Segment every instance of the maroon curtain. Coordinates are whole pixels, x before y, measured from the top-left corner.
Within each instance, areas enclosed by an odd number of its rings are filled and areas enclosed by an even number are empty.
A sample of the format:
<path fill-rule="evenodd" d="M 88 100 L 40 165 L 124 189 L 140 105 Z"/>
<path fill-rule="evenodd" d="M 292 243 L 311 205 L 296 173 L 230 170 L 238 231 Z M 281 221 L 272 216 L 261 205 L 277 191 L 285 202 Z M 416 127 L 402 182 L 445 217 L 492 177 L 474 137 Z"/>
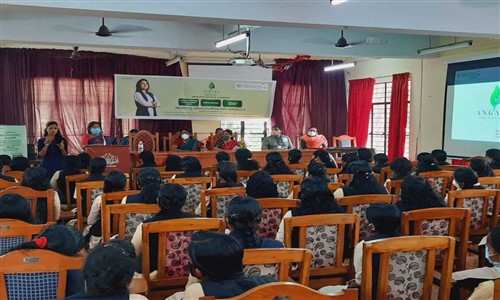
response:
<path fill-rule="evenodd" d="M 344 72 L 324 72 L 324 67 L 330 65 L 332 61 L 314 60 L 308 60 L 293 64 L 288 70 L 274 72 L 273 79 L 277 81 L 272 120 L 273 124 L 281 125 L 285 134 L 293 139 L 305 133 L 308 127 L 313 126 L 318 127 L 319 133 L 326 136 L 329 141 L 333 135 L 338 135 L 346 131 L 346 97 Z M 275 62 L 280 63 L 288 61 L 287 59 L 280 59 Z"/>
<path fill-rule="evenodd" d="M 388 157 L 390 161 L 396 157 L 403 156 L 405 147 L 407 118 L 408 100 L 408 84 L 410 76 L 409 73 L 393 74 L 391 98 L 390 118 L 388 142 Z"/>
<path fill-rule="evenodd" d="M 348 135 L 356 138 L 357 145 L 360 147 L 365 147 L 368 138 L 368 134 L 370 113 L 372 106 L 372 102 L 375 79 L 371 78 L 351 80 L 349 82 L 348 118 Z"/>
<path fill-rule="evenodd" d="M 114 74 L 181 76 L 179 63 L 166 68 L 164 59 L 81 51 L 81 60 L 68 59 L 72 51 L 56 50 L 18 49 L 1 48 L 0 53 L 0 70 L 3 108 L 0 112 L 0 124 L 27 124 L 28 142 L 42 136 L 45 123 L 52 119 L 59 123 L 63 136 L 67 137 L 71 153 L 81 151 L 80 140 L 87 130 L 87 124 L 91 121 L 101 121 L 105 135 L 122 135 L 122 120 L 116 120 L 114 116 Z M 191 121 L 164 120 L 146 121 L 140 120 L 138 128 L 163 133 L 177 130 L 182 127 L 191 127 Z"/>

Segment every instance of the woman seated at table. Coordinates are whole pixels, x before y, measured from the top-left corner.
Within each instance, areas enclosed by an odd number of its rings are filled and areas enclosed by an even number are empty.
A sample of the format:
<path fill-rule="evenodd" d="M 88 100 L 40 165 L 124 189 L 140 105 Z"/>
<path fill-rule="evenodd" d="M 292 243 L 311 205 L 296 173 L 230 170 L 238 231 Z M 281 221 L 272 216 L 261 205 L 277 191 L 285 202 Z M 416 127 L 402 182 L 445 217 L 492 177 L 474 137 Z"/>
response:
<path fill-rule="evenodd" d="M 172 150 L 193 151 L 199 151 L 204 147 L 203 143 L 194 138 L 189 130 L 190 129 L 185 128 L 180 131 L 180 136 L 173 141 L 172 146 Z"/>
<path fill-rule="evenodd" d="M 221 136 L 221 140 L 220 138 L 215 145 L 214 149 L 219 150 L 237 150 L 239 147 L 239 143 L 232 137 L 233 133 L 230 129 L 225 129 L 227 130 L 224 130 Z"/>
<path fill-rule="evenodd" d="M 88 134 L 84 135 L 83 140 L 82 138 L 81 144 L 82 146 L 89 145 L 99 144 L 104 145 L 109 145 L 116 144 L 116 141 L 114 137 L 105 137 L 100 123 L 96 121 L 93 121 L 89 123 L 87 128 Z"/>

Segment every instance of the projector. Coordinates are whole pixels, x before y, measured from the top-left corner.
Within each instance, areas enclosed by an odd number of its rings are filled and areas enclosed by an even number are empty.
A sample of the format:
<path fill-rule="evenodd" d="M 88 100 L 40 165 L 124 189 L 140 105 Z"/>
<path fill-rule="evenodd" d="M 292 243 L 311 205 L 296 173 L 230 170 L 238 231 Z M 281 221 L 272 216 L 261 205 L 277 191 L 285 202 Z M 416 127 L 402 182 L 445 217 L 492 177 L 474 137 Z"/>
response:
<path fill-rule="evenodd" d="M 229 62 L 233 65 L 240 66 L 250 66 L 255 64 L 255 62 L 250 58 L 235 58 L 237 59 L 233 59 Z"/>

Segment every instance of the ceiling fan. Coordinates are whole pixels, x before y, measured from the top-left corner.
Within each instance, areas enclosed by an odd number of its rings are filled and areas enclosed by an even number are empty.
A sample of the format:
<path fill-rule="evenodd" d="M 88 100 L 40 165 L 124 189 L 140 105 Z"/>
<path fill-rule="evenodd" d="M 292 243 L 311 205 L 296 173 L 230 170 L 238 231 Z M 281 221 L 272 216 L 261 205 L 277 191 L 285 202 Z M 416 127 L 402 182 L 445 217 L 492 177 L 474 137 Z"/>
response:
<path fill-rule="evenodd" d="M 134 32 L 150 31 L 151 29 L 146 27 L 134 25 L 121 25 L 117 27 L 113 30 L 110 30 L 105 24 L 104 16 L 102 19 L 102 24 L 99 28 L 97 32 L 95 32 L 96 35 L 102 37 L 109 37 L 115 34 Z"/>
<path fill-rule="evenodd" d="M 345 48 L 357 45 L 364 45 L 362 44 L 371 45 L 384 44 L 388 42 L 379 38 L 371 37 L 367 37 L 364 41 L 360 41 L 354 42 L 349 43 L 346 38 L 344 38 L 343 34 L 343 30 L 341 30 L 341 35 L 337 42 L 335 43 L 335 47 L 340 48 Z"/>

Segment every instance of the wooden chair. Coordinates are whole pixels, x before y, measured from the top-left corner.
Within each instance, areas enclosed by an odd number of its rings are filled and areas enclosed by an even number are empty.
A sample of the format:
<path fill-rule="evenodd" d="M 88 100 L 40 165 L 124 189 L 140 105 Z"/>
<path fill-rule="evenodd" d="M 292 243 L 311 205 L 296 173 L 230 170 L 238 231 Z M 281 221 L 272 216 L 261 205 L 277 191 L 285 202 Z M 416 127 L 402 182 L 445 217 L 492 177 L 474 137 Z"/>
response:
<path fill-rule="evenodd" d="M 131 151 L 137 151 L 139 142 L 142 141 L 144 146 L 144 151 L 160 152 L 159 151 L 159 140 L 159 133 L 157 132 L 153 134 L 146 130 L 140 130 L 131 140 L 129 144 L 131 147 Z"/>
<path fill-rule="evenodd" d="M 137 180 L 138 174 L 142 171 L 146 169 L 155 169 L 159 171 L 160 173 L 164 172 L 165 168 L 166 167 L 153 167 L 149 168 L 133 168 L 132 173 L 132 189 L 136 190 L 137 188 Z M 180 172 L 176 172 L 175 174 L 182 173 Z M 173 177 L 173 174 L 172 175 Z"/>
<path fill-rule="evenodd" d="M 391 180 L 386 182 L 385 186 L 389 193 L 398 197 L 397 201 L 399 201 L 401 193 L 401 185 L 403 181 L 404 180 Z"/>
<path fill-rule="evenodd" d="M 165 136 L 162 138 L 163 144 L 163 151 L 172 151 L 172 144 L 175 139 L 179 137 L 180 133 L 178 132 L 174 134 L 171 133 L 173 132 L 168 132 L 167 136 Z"/>
<path fill-rule="evenodd" d="M 340 168 L 326 168 L 327 175 L 328 179 L 332 182 L 339 182 L 337 174 L 341 172 L 342 169 Z"/>
<path fill-rule="evenodd" d="M 329 182 L 328 185 L 329 190 L 333 193 L 338 189 L 343 187 L 345 185 L 341 183 Z M 293 188 L 293 198 L 295 199 L 299 199 L 298 193 L 301 191 L 301 186 L 299 185 L 295 185 Z"/>
<path fill-rule="evenodd" d="M 500 279 L 498 279 L 494 281 L 494 294 L 493 299 L 500 299 Z"/>
<path fill-rule="evenodd" d="M 132 204 L 120 204 L 106 205 L 101 209 L 102 243 L 108 242 L 113 234 L 118 234 L 120 239 L 131 239 L 138 225 L 147 219 L 151 218 L 155 214 L 161 210 L 157 204 L 138 204 L 134 203 Z M 116 232 L 112 232 L 112 219 L 117 219 L 118 227 Z"/>
<path fill-rule="evenodd" d="M 308 164 L 302 163 L 296 163 L 294 164 L 288 164 L 288 166 L 293 173 L 297 175 L 301 175 L 303 178 L 307 174 L 308 166 Z"/>
<path fill-rule="evenodd" d="M 457 248 L 455 256 L 457 261 L 456 266 L 456 271 L 465 270 L 466 266 L 467 246 L 469 239 L 469 230 L 471 213 L 469 209 L 461 208 L 429 208 L 403 212 L 402 217 L 401 230 L 403 235 L 416 235 L 439 236 L 450 236 L 455 238 L 457 242 Z M 438 259 L 442 259 L 440 252 L 436 253 Z"/>
<path fill-rule="evenodd" d="M 463 165 L 441 165 L 439 166 L 442 171 L 449 171 L 453 172 L 457 170 L 458 169 L 466 167 Z"/>
<path fill-rule="evenodd" d="M 51 225 L 56 224 L 52 222 L 44 224 L 32 224 L 24 222 L 19 220 L 13 219 L 0 219 L 0 253 L 4 253 L 12 248 L 21 244 L 28 241 L 32 240 L 33 236 L 38 235 L 42 230 Z"/>
<path fill-rule="evenodd" d="M 251 176 L 252 175 L 256 172 L 258 171 L 256 170 L 238 170 L 237 172 L 238 176 L 237 181 L 238 179 L 238 183 L 246 184 Z"/>
<path fill-rule="evenodd" d="M 347 196 L 337 200 L 338 204 L 346 207 L 346 213 L 351 214 L 355 214 L 360 216 L 360 233 L 359 240 L 364 240 L 373 236 L 374 234 L 372 230 L 368 226 L 369 222 L 367 220 L 366 215 L 366 211 L 370 204 L 377 203 L 385 203 L 390 204 L 394 203 L 396 198 L 394 195 L 384 194 L 368 194 L 370 195 L 365 195 Z"/>
<path fill-rule="evenodd" d="M 304 178 L 299 175 L 283 174 L 281 175 L 271 175 L 273 182 L 275 182 L 277 186 L 278 192 L 278 197 L 283 198 L 288 198 L 289 195 L 293 193 L 293 188 L 295 184 L 296 183 L 300 184 Z"/>
<path fill-rule="evenodd" d="M 385 181 L 390 178 L 393 171 L 392 170 L 390 167 L 383 167 L 380 172 L 380 175 L 379 180 L 380 184 L 384 185 Z"/>
<path fill-rule="evenodd" d="M 500 195 L 500 190 L 469 189 L 470 190 L 462 190 L 450 191 L 448 194 L 448 207 L 467 208 L 471 210 L 470 237 L 477 241 L 481 238 L 486 235 L 497 225 L 500 203 L 499 199 Z M 491 218 L 488 218 L 489 213 L 491 213 Z"/>
<path fill-rule="evenodd" d="M 278 281 L 285 282 L 289 282 L 289 275 L 291 272 L 293 263 L 298 263 L 299 268 L 298 271 L 300 273 L 298 283 L 308 286 L 310 267 L 312 259 L 312 254 L 311 250 L 305 249 L 245 249 L 243 258 L 244 272 L 247 276 L 259 276 L 266 275 L 275 277 Z"/>
<path fill-rule="evenodd" d="M 175 175 L 184 173 L 184 171 L 161 171 L 160 174 L 162 182 L 162 183 L 166 183 L 170 182 L 173 176 Z"/>
<path fill-rule="evenodd" d="M 488 189 L 500 189 L 500 177 L 479 177 L 478 180 L 481 185 Z"/>
<path fill-rule="evenodd" d="M 492 170 L 495 175 L 496 176 L 498 176 L 496 177 L 500 176 L 500 169 L 494 169 Z"/>
<path fill-rule="evenodd" d="M 22 196 L 27 199 L 30 204 L 33 216 L 37 219 L 37 214 L 38 202 L 46 200 L 47 210 L 47 214 L 46 218 L 47 222 L 56 222 L 55 214 L 54 201 L 54 196 L 55 192 L 51 189 L 44 191 L 37 191 L 27 187 L 21 186 L 14 186 L 0 191 L 0 196 L 3 196 L 4 194 L 13 193 L 18 194 Z"/>
<path fill-rule="evenodd" d="M 67 272 L 69 270 L 76 270 L 82 269 L 86 257 L 80 256 L 70 257 L 51 251 L 37 249 L 35 250 L 19 250 L 8 253 L 0 257 L 0 295 L 0 299 L 65 299 Z"/>
<path fill-rule="evenodd" d="M 338 176 L 338 182 L 343 184 L 345 186 L 349 186 L 351 181 L 350 176 L 349 178 L 349 174 L 340 174 L 336 175 Z"/>
<path fill-rule="evenodd" d="M 206 218 L 207 212 L 206 198 L 209 198 L 210 203 L 211 207 L 211 218 L 224 218 L 225 216 L 226 207 L 230 200 L 236 196 L 246 196 L 246 187 L 232 187 L 230 188 L 224 188 L 208 189 L 205 193 L 206 197 L 201 199 L 201 215 Z"/>
<path fill-rule="evenodd" d="M 357 147 L 356 137 L 352 137 L 347 135 L 342 135 L 340 136 L 333 136 L 332 139 L 332 146 L 335 147 Z"/>
<path fill-rule="evenodd" d="M 448 189 L 451 188 L 451 184 L 453 180 L 453 172 L 447 171 L 431 171 L 427 172 L 422 172 L 417 176 L 427 179 L 433 188 L 435 192 L 444 198 L 446 195 Z"/>
<path fill-rule="evenodd" d="M 147 223 L 143 224 L 142 231 L 142 243 L 141 247 L 142 259 L 142 272 L 144 277 L 147 281 L 149 291 L 155 288 L 173 286 L 180 286 L 184 287 L 187 282 L 189 274 L 187 248 L 191 239 L 192 233 L 199 231 L 217 231 L 223 233 L 226 227 L 226 225 L 223 219 L 202 218 L 186 218 L 182 219 L 177 219 Z M 158 234 L 158 249 L 157 276 L 154 280 L 150 276 L 150 237 L 154 233 Z M 175 256 L 173 260 L 169 254 L 176 252 L 181 254 Z M 177 247 L 173 248 L 173 244 L 179 245 Z"/>
<path fill-rule="evenodd" d="M 11 182 L 6 180 L 0 179 L 0 190 L 3 190 L 12 187 L 16 186 L 20 186 L 21 182 Z"/>
<path fill-rule="evenodd" d="M 202 170 L 203 175 L 209 177 L 215 177 L 217 170 L 217 166 L 206 166 L 208 167 L 203 167 Z"/>
<path fill-rule="evenodd" d="M 448 299 L 451 286 L 451 278 L 455 245 L 455 239 L 451 237 L 423 236 L 406 236 L 376 240 L 364 243 L 363 248 L 362 278 L 361 299 L 367 300 L 393 298 L 430 300 L 433 287 L 433 281 L 436 253 L 442 249 L 444 258 L 441 273 L 438 300 Z M 374 270 L 374 255 L 379 255 L 379 271 Z M 372 286 L 372 276 L 378 276 L 378 286 Z"/>
<path fill-rule="evenodd" d="M 358 289 L 346 289 L 342 291 L 342 293 L 331 295 L 323 294 L 306 286 L 297 283 L 289 282 L 276 282 L 274 283 L 270 283 L 258 286 L 243 294 L 232 298 L 226 298 L 226 300 L 256 300 L 271 299 L 275 300 L 282 299 L 292 300 L 301 299 L 328 300 L 358 300 Z M 216 300 L 216 298 L 212 296 L 199 297 L 200 300 Z"/>
<path fill-rule="evenodd" d="M 353 260 L 349 259 L 348 265 L 344 265 L 344 244 L 348 243 L 352 250 L 358 242 L 360 221 L 360 216 L 352 214 L 321 214 L 287 218 L 284 219 L 285 242 L 285 247 L 290 248 L 294 248 L 294 243 L 292 243 L 292 232 L 294 228 L 298 228 L 298 247 L 309 249 L 313 252 L 313 259 L 311 263 L 311 269 L 310 273 L 311 277 L 317 276 L 340 277 L 346 277 L 346 275 L 352 273 L 353 267 Z M 346 230 L 350 232 L 348 241 L 345 240 L 345 234 Z M 325 282 L 317 282 L 323 286 L 326 285 Z M 352 252 L 346 255 L 352 258 Z M 296 276 L 298 274 L 292 273 Z"/>
<path fill-rule="evenodd" d="M 261 205 L 263 210 L 262 213 L 262 218 L 260 223 L 257 228 L 257 235 L 261 238 L 266 238 L 275 239 L 280 225 L 281 221 L 286 213 L 291 209 L 295 208 L 299 206 L 300 201 L 295 199 L 271 198 L 262 198 L 257 200 Z"/>
<path fill-rule="evenodd" d="M 187 193 L 186 201 L 182 209 L 187 212 L 194 212 L 196 208 L 200 205 L 201 199 L 205 199 L 205 194 L 207 189 L 207 185 L 214 187 L 216 183 L 216 179 L 213 177 L 194 177 L 190 178 L 179 178 L 171 179 L 170 182 L 182 185 L 185 189 Z"/>
<path fill-rule="evenodd" d="M 70 210 L 77 204 L 73 205 L 71 200 L 75 200 L 73 196 L 75 195 L 71 193 L 72 189 L 74 191 L 77 180 L 78 181 L 88 178 L 89 174 L 78 174 L 74 175 L 69 175 L 65 177 L 66 194 L 67 204 L 68 210 Z"/>
<path fill-rule="evenodd" d="M 4 174 L 4 175 L 9 176 L 14 178 L 18 181 L 21 182 L 23 179 L 24 175 L 24 171 L 9 171 Z"/>
<path fill-rule="evenodd" d="M 87 217 L 90 212 L 92 203 L 99 192 L 103 189 L 104 185 L 104 181 L 95 181 L 91 182 L 77 182 L 75 186 L 76 195 L 77 221 L 77 227 L 79 230 L 83 230 L 87 224 Z M 86 191 L 84 199 L 82 196 L 82 191 Z"/>

